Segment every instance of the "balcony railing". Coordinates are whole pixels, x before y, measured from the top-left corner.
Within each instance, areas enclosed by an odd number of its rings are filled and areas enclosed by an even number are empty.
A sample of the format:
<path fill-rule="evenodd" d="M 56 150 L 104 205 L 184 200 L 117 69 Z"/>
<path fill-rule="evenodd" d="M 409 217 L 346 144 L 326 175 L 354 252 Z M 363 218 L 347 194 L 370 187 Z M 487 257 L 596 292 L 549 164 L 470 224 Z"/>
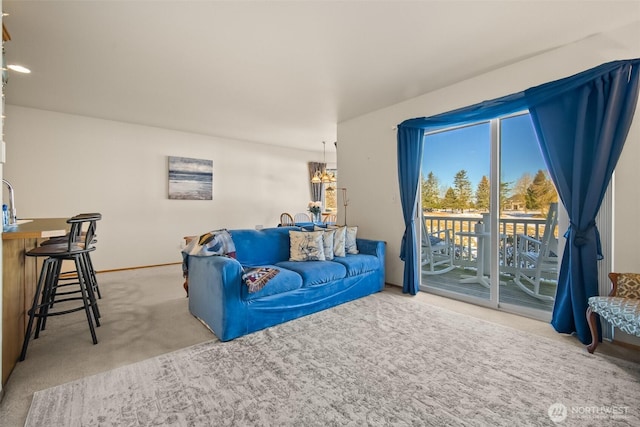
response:
<path fill-rule="evenodd" d="M 462 236 L 457 233 L 474 231 L 477 223 L 483 220 L 482 214 L 467 214 L 463 215 L 445 214 L 438 215 L 425 213 L 423 216 L 428 233 L 446 229 L 452 230 L 455 246 L 455 264 L 462 267 L 477 267 L 477 238 Z M 517 262 L 516 235 L 525 234 L 539 240 L 544 233 L 546 218 L 510 216 L 505 214 L 499 221 L 500 247 L 499 259 L 501 273 L 515 274 Z M 557 236 L 557 226 L 553 233 Z"/>

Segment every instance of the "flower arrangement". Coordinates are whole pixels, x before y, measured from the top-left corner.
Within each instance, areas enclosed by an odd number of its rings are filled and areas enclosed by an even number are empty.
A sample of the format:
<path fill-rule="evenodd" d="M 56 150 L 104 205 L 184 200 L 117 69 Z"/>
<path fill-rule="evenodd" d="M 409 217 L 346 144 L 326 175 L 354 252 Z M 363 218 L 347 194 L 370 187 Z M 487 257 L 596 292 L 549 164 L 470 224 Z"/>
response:
<path fill-rule="evenodd" d="M 319 201 L 310 201 L 308 205 L 308 210 L 312 215 L 317 216 L 321 211 L 321 207 L 322 203 Z"/>

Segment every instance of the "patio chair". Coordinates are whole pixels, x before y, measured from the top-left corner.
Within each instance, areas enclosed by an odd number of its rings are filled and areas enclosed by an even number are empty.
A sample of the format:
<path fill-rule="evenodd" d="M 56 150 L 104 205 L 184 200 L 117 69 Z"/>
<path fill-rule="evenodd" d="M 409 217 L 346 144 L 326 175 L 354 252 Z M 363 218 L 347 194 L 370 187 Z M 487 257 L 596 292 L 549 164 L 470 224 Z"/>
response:
<path fill-rule="evenodd" d="M 514 279 L 514 283 L 527 294 L 544 301 L 553 301 L 555 296 L 545 295 L 540 293 L 540 283 L 542 279 L 552 280 L 556 280 L 558 272 L 558 258 L 557 253 L 558 241 L 554 234 L 558 218 L 558 208 L 557 203 L 551 203 L 548 212 L 542 237 L 539 240 L 524 234 L 518 234 L 516 237 L 516 274 Z"/>
<path fill-rule="evenodd" d="M 422 239 L 421 257 L 422 273 L 428 275 L 443 274 L 452 270 L 455 268 L 454 261 L 454 253 L 455 251 L 453 237 L 453 230 L 446 229 L 428 232 L 424 220 L 422 220 Z"/>

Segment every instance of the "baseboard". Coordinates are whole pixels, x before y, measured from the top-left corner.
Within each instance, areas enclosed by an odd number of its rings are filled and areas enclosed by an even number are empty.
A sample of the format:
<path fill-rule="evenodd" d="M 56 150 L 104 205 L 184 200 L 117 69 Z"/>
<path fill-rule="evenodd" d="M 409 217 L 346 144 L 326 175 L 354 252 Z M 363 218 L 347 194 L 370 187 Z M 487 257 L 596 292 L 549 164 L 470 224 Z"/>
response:
<path fill-rule="evenodd" d="M 113 272 L 124 271 L 141 269 L 157 267 L 183 264 L 180 262 L 174 262 L 176 263 L 171 263 L 159 264 L 143 266 L 131 267 L 122 268 L 118 269 L 113 269 L 96 271 L 96 273 L 104 273 Z"/>
<path fill-rule="evenodd" d="M 629 343 L 626 342 L 613 340 L 613 341 L 610 342 L 615 345 L 633 350 L 638 351 L 640 351 L 640 346 L 635 344 Z"/>

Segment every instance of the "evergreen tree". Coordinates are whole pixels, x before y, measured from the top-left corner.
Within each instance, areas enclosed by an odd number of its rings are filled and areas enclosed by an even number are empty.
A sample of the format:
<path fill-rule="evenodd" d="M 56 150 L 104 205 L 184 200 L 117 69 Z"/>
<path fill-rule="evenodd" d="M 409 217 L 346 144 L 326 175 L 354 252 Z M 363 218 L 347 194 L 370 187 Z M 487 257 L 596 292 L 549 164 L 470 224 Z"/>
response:
<path fill-rule="evenodd" d="M 525 200 L 528 209 L 538 209 L 545 211 L 551 202 L 557 201 L 557 193 L 552 182 L 542 170 L 538 170 L 532 182 L 528 188 Z"/>
<path fill-rule="evenodd" d="M 444 198 L 442 202 L 442 207 L 446 209 L 450 209 L 452 210 L 456 208 L 457 206 L 457 202 L 456 193 L 454 189 L 450 187 L 449 187 L 446 192 Z"/>
<path fill-rule="evenodd" d="M 501 182 L 500 185 L 500 211 L 504 210 L 507 204 L 511 190 L 511 182 Z"/>
<path fill-rule="evenodd" d="M 430 210 L 435 209 L 440 207 L 439 187 L 439 183 L 437 177 L 432 173 L 434 172 L 430 172 L 425 180 L 423 176 L 421 193 L 422 195 L 422 205 L 423 209 Z"/>
<path fill-rule="evenodd" d="M 456 200 L 456 204 L 455 208 L 462 211 L 470 206 L 471 199 L 472 193 L 472 189 L 470 181 L 467 175 L 467 171 L 463 169 L 456 173 L 454 180 L 454 184 Z"/>
<path fill-rule="evenodd" d="M 488 211 L 490 203 L 490 185 L 489 181 L 487 177 L 483 175 L 477 187 L 475 195 L 476 201 L 475 208 L 484 211 Z"/>
<path fill-rule="evenodd" d="M 488 211 L 490 206 L 490 193 L 491 189 L 489 180 L 486 176 L 482 176 L 477 188 L 475 195 L 476 199 L 475 208 L 481 210 Z M 508 201 L 509 194 L 511 190 L 511 183 L 507 182 L 500 182 L 500 209 L 503 211 Z"/>
<path fill-rule="evenodd" d="M 532 185 L 531 185 L 527 188 L 525 198 L 525 205 L 527 210 L 532 210 L 539 209 L 540 206 L 538 201 L 535 195 L 535 193 Z"/>

